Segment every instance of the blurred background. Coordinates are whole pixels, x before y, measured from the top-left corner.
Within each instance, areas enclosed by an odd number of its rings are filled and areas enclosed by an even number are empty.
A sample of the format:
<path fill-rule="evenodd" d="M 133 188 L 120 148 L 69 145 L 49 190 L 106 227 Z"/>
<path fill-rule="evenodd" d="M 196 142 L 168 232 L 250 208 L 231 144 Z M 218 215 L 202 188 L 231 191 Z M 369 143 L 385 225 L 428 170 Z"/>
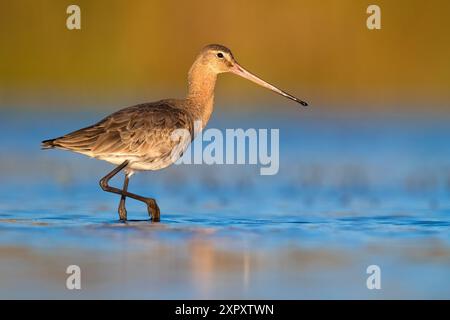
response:
<path fill-rule="evenodd" d="M 449 1 L 379 0 L 193 1 L 97 0 L 93 1 L 7 0 L 0 2 L 0 244 L 0 298 L 273 298 L 370 298 L 450 298 L 450 29 L 448 25 Z M 232 75 L 221 75 L 217 85 L 215 112 L 208 127 L 280 129 L 280 170 L 276 176 L 259 176 L 259 166 L 185 165 L 134 175 L 129 188 L 136 193 L 156 197 L 162 210 L 162 223 L 149 223 L 146 210 L 140 203 L 128 201 L 129 224 L 117 222 L 118 197 L 100 191 L 98 180 L 113 168 L 110 164 L 68 152 L 40 150 L 40 141 L 84 127 L 127 105 L 185 95 L 187 72 L 200 48 L 211 42 L 228 46 L 242 65 L 268 81 L 309 102 L 311 108 L 300 108 L 294 103 Z M 82 267 L 82 291 L 70 291 L 65 288 L 66 267 L 72 263 Z M 66 30 L 66 8 L 72 3 L 81 7 L 81 30 Z M 368 290 L 366 268 L 374 263 L 382 269 L 382 290 Z M 371 4 L 380 5 L 382 30 L 367 30 L 367 8 Z M 122 184 L 120 176 L 112 184 Z"/>
<path fill-rule="evenodd" d="M 218 43 L 228 46 L 242 64 L 262 77 L 308 100 L 322 112 L 347 110 L 409 112 L 413 110 L 430 112 L 443 110 L 449 111 L 450 66 L 447 15 L 450 9 L 450 3 L 444 0 L 420 1 L 376 1 L 382 12 L 382 30 L 368 30 L 366 26 L 366 9 L 373 2 L 356 0 L 289 0 L 276 3 L 269 1 L 155 1 L 135 0 L 131 2 L 118 0 L 76 1 L 82 12 L 82 29 L 78 31 L 65 28 L 66 10 L 71 1 L 31 0 L 1 1 L 0 40 L 2 44 L 0 55 L 0 102 L 2 108 L 17 106 L 37 109 L 50 108 L 59 110 L 105 108 L 111 109 L 121 105 L 173 96 L 184 96 L 186 85 L 186 74 L 196 54 L 205 44 Z M 279 99 L 247 82 L 228 75 L 222 77 L 218 89 L 218 102 L 246 108 L 258 107 L 256 102 L 269 104 Z"/>

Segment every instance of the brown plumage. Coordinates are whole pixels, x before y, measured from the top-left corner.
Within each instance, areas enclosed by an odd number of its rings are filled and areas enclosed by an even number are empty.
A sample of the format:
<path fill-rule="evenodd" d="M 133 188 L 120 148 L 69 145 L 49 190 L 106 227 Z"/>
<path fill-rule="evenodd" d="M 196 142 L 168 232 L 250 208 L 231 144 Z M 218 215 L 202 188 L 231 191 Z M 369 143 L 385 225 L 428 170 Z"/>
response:
<path fill-rule="evenodd" d="M 193 128 L 194 120 L 193 115 L 179 106 L 181 101 L 171 100 L 163 100 L 152 103 L 146 103 L 122 109 L 108 116 L 94 125 L 78 130 L 55 139 L 43 141 L 43 148 L 58 148 L 79 153 L 118 165 L 127 160 L 131 161 L 126 171 L 139 170 L 158 170 L 171 164 L 170 158 L 172 150 L 181 141 L 172 139 L 171 134 L 176 129 L 187 129 L 193 137 Z"/>
<path fill-rule="evenodd" d="M 121 200 L 119 206 L 119 216 L 122 221 L 126 220 L 125 198 L 129 197 L 145 202 L 148 207 L 149 214 L 154 221 L 159 221 L 159 209 L 154 199 L 142 197 L 127 191 L 129 178 L 135 171 L 146 170 L 157 170 L 167 167 L 176 161 L 194 137 L 194 121 L 201 121 L 201 129 L 205 127 L 213 111 L 214 89 L 218 73 L 231 72 L 243 77 L 286 97 L 306 106 L 306 103 L 267 83 L 252 74 L 243 68 L 237 63 L 229 49 L 220 45 L 209 45 L 202 49 L 189 71 L 188 80 L 189 89 L 186 99 L 169 99 L 127 107 L 112 114 L 95 124 L 54 139 L 42 141 L 42 149 L 56 148 L 73 151 L 118 165 L 119 166 L 99 181 L 103 190 L 121 195 Z M 121 170 L 126 170 L 124 185 L 122 189 L 115 188 L 108 185 L 109 180 Z M 186 131 L 190 141 L 182 141 L 181 137 L 172 135 L 175 131 L 180 129 Z"/>

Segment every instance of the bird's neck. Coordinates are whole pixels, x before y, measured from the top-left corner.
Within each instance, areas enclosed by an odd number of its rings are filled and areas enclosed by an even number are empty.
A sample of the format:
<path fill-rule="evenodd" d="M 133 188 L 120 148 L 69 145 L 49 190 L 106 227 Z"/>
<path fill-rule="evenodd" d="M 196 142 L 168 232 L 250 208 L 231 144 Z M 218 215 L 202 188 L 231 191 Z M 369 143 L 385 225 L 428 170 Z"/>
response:
<path fill-rule="evenodd" d="M 202 120 L 202 127 L 205 127 L 213 111 L 214 91 L 217 75 L 200 61 L 195 61 L 191 68 L 188 75 L 188 92 L 187 99 L 192 107 L 196 112 L 197 120 Z"/>

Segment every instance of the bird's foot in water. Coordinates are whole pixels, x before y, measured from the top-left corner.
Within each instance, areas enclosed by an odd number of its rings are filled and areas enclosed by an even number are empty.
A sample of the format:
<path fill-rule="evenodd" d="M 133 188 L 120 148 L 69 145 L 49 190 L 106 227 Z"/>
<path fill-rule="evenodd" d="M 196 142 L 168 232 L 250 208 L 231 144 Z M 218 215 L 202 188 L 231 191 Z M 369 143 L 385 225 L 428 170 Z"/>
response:
<path fill-rule="evenodd" d="M 153 222 L 160 222 L 160 210 L 155 200 L 153 199 L 148 199 L 147 204 L 148 213 L 150 217 Z"/>
<path fill-rule="evenodd" d="M 121 202 L 118 209 L 119 217 L 120 221 L 124 222 L 127 221 L 127 211 L 125 207 L 125 204 Z"/>

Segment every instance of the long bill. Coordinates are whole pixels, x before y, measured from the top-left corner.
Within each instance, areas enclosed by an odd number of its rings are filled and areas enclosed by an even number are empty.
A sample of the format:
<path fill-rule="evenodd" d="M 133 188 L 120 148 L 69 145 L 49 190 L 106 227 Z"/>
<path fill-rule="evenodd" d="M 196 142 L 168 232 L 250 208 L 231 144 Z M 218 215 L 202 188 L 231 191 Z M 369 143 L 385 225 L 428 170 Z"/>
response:
<path fill-rule="evenodd" d="M 280 89 L 268 83 L 246 70 L 237 63 L 235 61 L 234 65 L 230 71 L 235 74 L 240 76 L 253 82 L 259 85 L 269 89 L 277 93 L 298 103 L 299 103 L 304 106 L 308 106 L 308 103 L 295 97 Z"/>

